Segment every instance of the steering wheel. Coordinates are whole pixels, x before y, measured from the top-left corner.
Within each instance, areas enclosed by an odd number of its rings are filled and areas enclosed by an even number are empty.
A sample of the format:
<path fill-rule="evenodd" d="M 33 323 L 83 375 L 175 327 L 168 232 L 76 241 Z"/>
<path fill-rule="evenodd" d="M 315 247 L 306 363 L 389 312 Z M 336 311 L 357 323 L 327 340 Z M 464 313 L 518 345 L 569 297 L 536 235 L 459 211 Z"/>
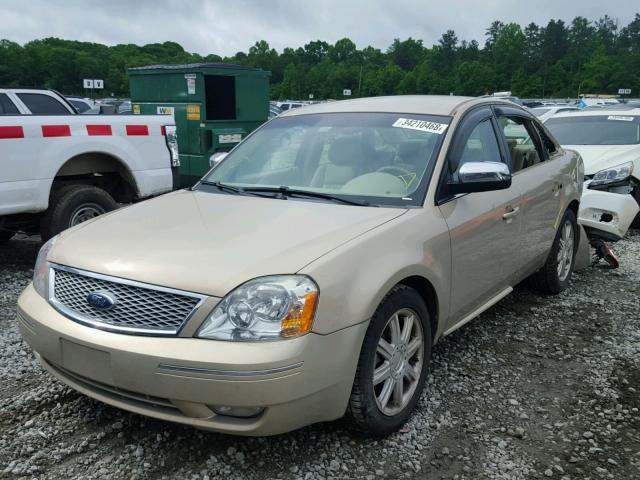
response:
<path fill-rule="evenodd" d="M 388 173 L 398 177 L 402 179 L 403 176 L 410 175 L 414 175 L 414 172 L 411 172 L 403 167 L 391 165 L 389 166 L 385 166 L 378 169 L 375 171 L 382 173 Z"/>

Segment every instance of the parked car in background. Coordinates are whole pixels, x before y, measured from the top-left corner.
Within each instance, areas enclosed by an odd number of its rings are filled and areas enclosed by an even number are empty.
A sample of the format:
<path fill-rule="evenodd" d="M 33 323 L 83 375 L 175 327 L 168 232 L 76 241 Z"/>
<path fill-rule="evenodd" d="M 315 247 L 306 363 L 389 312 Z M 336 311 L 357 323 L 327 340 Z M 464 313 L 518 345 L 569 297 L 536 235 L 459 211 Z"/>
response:
<path fill-rule="evenodd" d="M 632 224 L 639 225 L 638 214 L 640 210 L 640 109 L 629 110 L 609 109 L 587 109 L 579 113 L 560 113 L 546 121 L 545 125 L 565 148 L 578 151 L 584 160 L 586 179 L 579 218 L 590 236 L 608 241 L 616 241 L 622 238 Z"/>
<path fill-rule="evenodd" d="M 282 111 L 285 111 L 302 107 L 309 104 L 306 102 L 296 101 L 292 101 L 286 100 L 288 101 L 284 101 L 276 102 L 276 106 Z"/>
<path fill-rule="evenodd" d="M 567 106 L 540 106 L 542 107 L 531 108 L 530 111 L 543 122 L 552 117 L 558 113 L 574 111 L 580 111 L 579 107 Z"/>
<path fill-rule="evenodd" d="M 64 97 L 57 92 L 50 90 L 27 89 L 23 88 L 15 89 L 4 89 L 0 88 L 0 114 L 5 115 L 65 115 L 76 114 L 77 112 L 73 105 Z"/>
<path fill-rule="evenodd" d="M 116 208 L 119 202 L 131 202 L 173 190 L 179 163 L 173 117 L 145 115 L 134 119 L 124 117 L 79 115 L 64 97 L 50 90 L 1 89 L 0 94 L 0 191 L 0 244 L 11 239 L 17 231 L 40 232 L 44 240 L 70 227 Z"/>
<path fill-rule="evenodd" d="M 78 97 L 69 97 L 65 97 L 75 108 L 77 112 L 82 114 L 94 108 L 95 108 L 95 103 L 90 99 Z"/>
<path fill-rule="evenodd" d="M 420 398 L 428 374 L 432 345 L 498 302 L 526 277 L 543 292 L 558 293 L 568 287 L 580 238 L 576 219 L 582 187 L 583 166 L 579 155 L 560 146 L 534 116 L 518 106 L 497 99 L 442 96 L 400 96 L 326 103 L 282 113 L 247 137 L 193 187 L 138 204 L 59 234 L 41 248 L 32 283 L 19 298 L 18 320 L 22 334 L 49 372 L 79 392 L 123 409 L 204 429 L 243 435 L 271 435 L 349 414 L 350 421 L 372 436 L 394 432 L 407 420 Z M 512 123 L 521 127 L 522 141 L 511 143 L 501 126 Z"/>
<path fill-rule="evenodd" d="M 617 105 L 620 103 L 617 99 L 611 98 L 601 98 L 581 97 L 576 104 L 580 108 L 604 108 Z"/>
<path fill-rule="evenodd" d="M 281 109 L 276 105 L 272 103 L 270 103 L 269 108 L 269 114 L 268 118 L 270 119 L 277 116 L 281 113 L 282 113 L 282 109 Z"/>

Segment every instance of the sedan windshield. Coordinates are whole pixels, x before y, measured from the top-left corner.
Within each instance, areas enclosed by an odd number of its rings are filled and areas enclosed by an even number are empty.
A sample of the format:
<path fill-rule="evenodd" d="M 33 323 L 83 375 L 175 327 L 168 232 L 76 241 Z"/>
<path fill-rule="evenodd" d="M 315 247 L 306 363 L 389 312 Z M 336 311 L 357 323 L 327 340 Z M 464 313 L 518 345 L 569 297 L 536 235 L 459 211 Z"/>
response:
<path fill-rule="evenodd" d="M 640 116 L 625 115 L 622 111 L 619 115 L 588 115 L 564 117 L 555 117 L 548 120 L 545 125 L 562 145 L 631 145 L 640 143 Z"/>
<path fill-rule="evenodd" d="M 407 114 L 373 113 L 331 113 L 279 117 L 266 124 L 245 140 L 205 177 L 198 188 L 225 193 L 232 191 L 219 185 L 239 187 L 239 192 L 259 192 L 263 195 L 271 190 L 273 195 L 286 195 L 290 191 L 298 192 L 295 198 L 311 199 L 315 201 L 344 200 L 370 205 L 420 205 L 426 189 L 427 178 L 436 157 L 450 121 L 450 117 Z M 320 193 L 324 195 L 301 196 L 299 191 Z"/>

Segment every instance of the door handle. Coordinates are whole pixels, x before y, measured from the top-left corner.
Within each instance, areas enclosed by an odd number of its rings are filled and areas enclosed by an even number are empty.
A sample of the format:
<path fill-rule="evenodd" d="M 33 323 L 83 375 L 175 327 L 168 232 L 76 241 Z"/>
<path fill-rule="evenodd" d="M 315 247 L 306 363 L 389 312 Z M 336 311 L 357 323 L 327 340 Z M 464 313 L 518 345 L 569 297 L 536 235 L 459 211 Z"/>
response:
<path fill-rule="evenodd" d="M 508 207 L 506 208 L 510 208 L 507 212 L 502 215 L 503 220 L 509 220 L 518 215 L 519 211 L 520 211 L 520 207 L 516 207 L 512 208 Z"/>

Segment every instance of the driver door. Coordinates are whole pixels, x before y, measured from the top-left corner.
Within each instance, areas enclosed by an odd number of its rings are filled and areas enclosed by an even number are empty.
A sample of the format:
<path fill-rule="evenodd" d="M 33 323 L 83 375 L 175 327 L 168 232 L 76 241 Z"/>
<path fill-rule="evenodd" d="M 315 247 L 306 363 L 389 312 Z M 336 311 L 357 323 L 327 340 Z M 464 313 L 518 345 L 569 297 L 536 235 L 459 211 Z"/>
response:
<path fill-rule="evenodd" d="M 440 198 L 439 207 L 450 231 L 451 252 L 452 256 L 450 322 L 448 329 L 477 309 L 493 299 L 500 298 L 510 291 L 520 263 L 520 243 L 522 227 L 521 210 L 521 196 L 518 188 L 512 185 L 509 189 L 463 194 Z M 483 107 L 467 115 L 458 128 L 449 152 L 448 163 L 443 181 L 455 181 L 460 166 L 467 162 L 482 162 L 487 161 L 509 163 L 507 154 L 498 139 L 496 121 L 490 107 Z"/>

